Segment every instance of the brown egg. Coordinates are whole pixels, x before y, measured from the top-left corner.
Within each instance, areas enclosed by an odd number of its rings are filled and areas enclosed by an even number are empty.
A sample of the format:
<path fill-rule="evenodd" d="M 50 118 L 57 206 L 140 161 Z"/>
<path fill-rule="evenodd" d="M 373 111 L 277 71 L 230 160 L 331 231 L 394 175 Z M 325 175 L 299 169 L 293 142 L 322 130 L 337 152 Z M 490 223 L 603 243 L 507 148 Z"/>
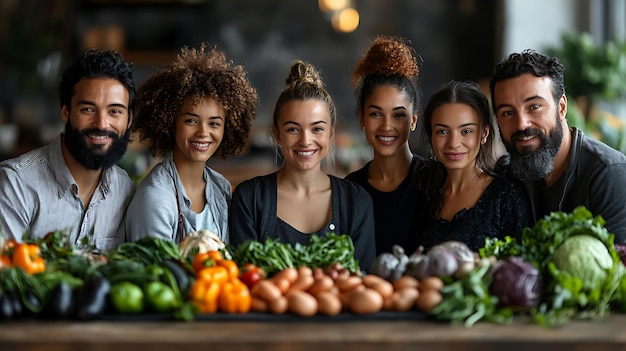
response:
<path fill-rule="evenodd" d="M 425 278 L 419 281 L 419 287 L 418 287 L 420 291 L 432 290 L 439 291 L 443 288 L 444 284 L 443 280 L 439 277 L 433 276 Z"/>
<path fill-rule="evenodd" d="M 279 297 L 283 295 L 281 291 L 276 284 L 269 280 L 262 280 L 253 286 L 251 291 L 252 295 L 259 297 L 269 303 L 270 302 L 277 299 Z"/>
<path fill-rule="evenodd" d="M 308 317 L 315 315 L 318 311 L 318 303 L 315 297 L 310 294 L 303 291 L 297 290 L 292 290 L 287 294 L 288 307 L 289 311 L 293 313 L 301 316 Z"/>
<path fill-rule="evenodd" d="M 349 308 L 353 313 L 360 314 L 369 314 L 379 312 L 383 308 L 384 302 L 383 297 L 375 289 L 365 288 L 350 294 Z"/>
<path fill-rule="evenodd" d="M 425 312 L 429 312 L 435 307 L 442 301 L 442 297 L 441 293 L 437 290 L 431 289 L 421 291 L 415 302 L 415 306 L 420 310 Z"/>
<path fill-rule="evenodd" d="M 357 276 L 348 276 L 346 277 L 341 277 L 337 279 L 335 283 L 341 293 L 348 291 L 349 291 L 355 288 L 360 285 L 362 285 L 362 278 Z"/>
<path fill-rule="evenodd" d="M 261 298 L 260 297 L 252 296 L 251 299 L 252 303 L 251 304 L 251 310 L 255 312 L 266 312 L 269 310 L 269 306 L 267 302 Z"/>
<path fill-rule="evenodd" d="M 415 278 L 411 276 L 403 276 L 393 282 L 394 288 L 395 290 L 399 290 L 406 287 L 412 287 L 417 288 L 419 285 L 419 281 Z"/>
<path fill-rule="evenodd" d="M 364 285 L 369 288 L 373 289 L 380 293 L 383 298 L 386 299 L 391 297 L 394 291 L 393 285 L 388 281 L 378 276 L 371 274 L 367 274 L 369 275 L 364 276 L 362 280 Z"/>
<path fill-rule="evenodd" d="M 395 291 L 392 297 L 393 305 L 393 310 L 403 312 L 408 311 L 414 307 L 418 298 L 420 294 L 417 288 L 411 287 L 406 287 L 399 290 Z"/>
<path fill-rule="evenodd" d="M 340 313 L 342 309 L 342 304 L 340 298 L 335 294 L 329 291 L 325 291 L 318 294 L 314 296 L 316 297 L 318 304 L 318 312 L 321 314 L 332 316 L 336 315 Z"/>
<path fill-rule="evenodd" d="M 272 279 L 272 280 L 277 287 L 278 287 L 282 294 L 286 293 L 290 288 L 291 287 L 291 283 L 284 277 L 279 277 L 281 278 L 276 278 Z"/>
<path fill-rule="evenodd" d="M 292 284 L 289 290 L 292 291 L 292 290 L 296 290 L 305 291 L 312 287 L 315 281 L 315 277 L 314 279 L 312 275 L 308 275 L 304 274 L 306 275 L 299 275 L 298 279 Z"/>
<path fill-rule="evenodd" d="M 298 276 L 298 271 L 294 268 L 286 268 L 276 273 L 271 279 L 285 279 L 291 284 L 297 280 Z"/>
<path fill-rule="evenodd" d="M 270 311 L 274 314 L 284 314 L 288 309 L 288 302 L 287 298 L 281 295 L 282 296 L 280 296 L 274 300 L 270 301 L 268 301 L 268 306 Z"/>
<path fill-rule="evenodd" d="M 315 279 L 315 280 L 314 284 L 307 291 L 313 295 L 316 295 L 321 292 L 328 291 L 332 289 L 334 285 L 334 282 L 330 276 L 326 275 L 323 275 Z"/>

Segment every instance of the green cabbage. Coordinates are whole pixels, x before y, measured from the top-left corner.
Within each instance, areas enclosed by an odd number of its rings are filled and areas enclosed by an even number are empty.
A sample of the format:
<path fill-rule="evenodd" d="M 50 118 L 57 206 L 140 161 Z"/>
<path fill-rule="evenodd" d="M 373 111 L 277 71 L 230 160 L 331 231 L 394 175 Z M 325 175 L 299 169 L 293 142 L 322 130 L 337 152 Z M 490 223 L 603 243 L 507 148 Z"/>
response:
<path fill-rule="evenodd" d="M 614 263 L 613 258 L 604 243 L 595 237 L 588 235 L 576 235 L 566 239 L 555 251 L 552 260 L 558 269 L 571 275 L 581 280 L 584 289 L 591 290 L 602 285 L 608 277 L 608 272 L 612 267 Z"/>
<path fill-rule="evenodd" d="M 554 212 L 537 221 L 532 228 L 525 228 L 522 237 L 522 244 L 519 248 L 520 256 L 532 263 L 539 269 L 545 279 L 542 302 L 534 312 L 535 321 L 545 325 L 561 325 L 572 318 L 592 318 L 604 316 L 610 313 L 611 306 L 619 296 L 618 290 L 624 271 L 624 267 L 614 246 L 614 236 L 604 227 L 605 221 L 600 215 L 594 216 L 587 208 L 580 206 L 570 213 Z"/>

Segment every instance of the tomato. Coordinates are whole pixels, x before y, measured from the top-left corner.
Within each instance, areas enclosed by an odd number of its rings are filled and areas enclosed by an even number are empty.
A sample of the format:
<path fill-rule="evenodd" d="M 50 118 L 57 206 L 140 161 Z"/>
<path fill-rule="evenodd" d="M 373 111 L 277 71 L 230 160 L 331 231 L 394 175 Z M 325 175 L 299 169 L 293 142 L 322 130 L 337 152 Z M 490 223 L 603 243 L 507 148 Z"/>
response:
<path fill-rule="evenodd" d="M 131 282 L 123 281 L 112 285 L 110 293 L 110 298 L 113 306 L 117 312 L 126 314 L 141 313 L 144 308 L 144 294 L 141 288 L 137 285 Z"/>
<path fill-rule="evenodd" d="M 172 288 L 164 283 L 159 281 L 153 281 L 144 286 L 144 293 L 146 297 L 146 301 L 155 312 L 171 312 L 180 305 L 180 297 L 176 295 L 176 294 Z"/>
<path fill-rule="evenodd" d="M 265 271 L 261 268 L 252 264 L 248 263 L 243 266 L 240 271 L 239 279 L 247 286 L 251 289 L 255 284 L 266 277 Z"/>

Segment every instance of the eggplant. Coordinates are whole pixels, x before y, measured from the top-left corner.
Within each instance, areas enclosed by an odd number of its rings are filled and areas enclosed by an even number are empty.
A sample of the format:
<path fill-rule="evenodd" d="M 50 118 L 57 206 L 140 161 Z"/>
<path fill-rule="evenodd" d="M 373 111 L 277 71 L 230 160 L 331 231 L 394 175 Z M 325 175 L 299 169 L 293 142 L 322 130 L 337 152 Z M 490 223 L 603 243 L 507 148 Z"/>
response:
<path fill-rule="evenodd" d="M 163 265 L 171 272 L 174 277 L 179 288 L 182 293 L 185 294 L 188 292 L 190 285 L 190 277 L 186 270 L 182 267 L 176 262 L 170 259 L 163 260 Z"/>
<path fill-rule="evenodd" d="M 20 295 L 12 291 L 5 291 L 5 297 L 12 305 L 13 314 L 13 318 L 18 318 L 22 316 L 24 308 L 23 307 Z"/>
<path fill-rule="evenodd" d="M 74 298 L 74 290 L 67 282 L 61 282 L 54 287 L 50 294 L 50 296 L 46 306 L 46 316 L 55 319 L 67 319 L 73 316 L 75 307 Z"/>
<path fill-rule="evenodd" d="M 31 318 L 35 317 L 41 312 L 43 308 L 43 304 L 40 298 L 31 290 L 24 291 L 23 299 L 20 299 L 20 302 L 23 308 L 23 316 L 26 317 Z"/>
<path fill-rule="evenodd" d="M 13 319 L 14 315 L 14 304 L 11 296 L 6 292 L 0 291 L 0 320 L 9 320 Z"/>
<path fill-rule="evenodd" d="M 111 289 L 111 285 L 107 278 L 99 274 L 91 274 L 85 282 L 80 292 L 76 315 L 77 318 L 83 320 L 91 320 L 96 319 L 101 316 L 107 311 L 109 298 L 108 297 Z"/>

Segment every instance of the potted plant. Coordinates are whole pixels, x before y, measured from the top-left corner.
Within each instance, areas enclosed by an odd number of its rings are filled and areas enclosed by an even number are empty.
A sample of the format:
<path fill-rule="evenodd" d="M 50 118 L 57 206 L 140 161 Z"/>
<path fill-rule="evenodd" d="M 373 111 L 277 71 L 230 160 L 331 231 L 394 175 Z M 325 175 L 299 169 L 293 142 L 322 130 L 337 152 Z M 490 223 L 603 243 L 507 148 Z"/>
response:
<path fill-rule="evenodd" d="M 626 153 L 626 124 L 624 120 L 625 116 L 617 116 L 598 106 L 614 105 L 621 104 L 626 95 L 626 41 L 618 40 L 597 44 L 589 33 L 564 33 L 560 47 L 548 47 L 545 53 L 559 58 L 565 67 L 564 77 L 567 95 L 569 99 L 568 108 L 568 120 L 570 124 L 581 129 L 586 133 L 621 151 Z"/>

